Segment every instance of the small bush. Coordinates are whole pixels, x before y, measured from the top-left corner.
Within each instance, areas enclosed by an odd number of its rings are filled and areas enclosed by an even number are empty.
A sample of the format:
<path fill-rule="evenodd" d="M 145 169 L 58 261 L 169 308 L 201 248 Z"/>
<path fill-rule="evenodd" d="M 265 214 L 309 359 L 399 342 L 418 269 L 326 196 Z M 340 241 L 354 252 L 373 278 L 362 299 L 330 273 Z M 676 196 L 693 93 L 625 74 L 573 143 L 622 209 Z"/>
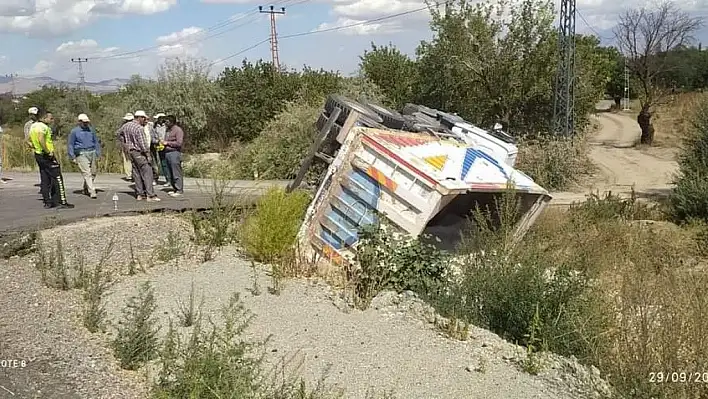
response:
<path fill-rule="evenodd" d="M 530 176 L 536 183 L 549 190 L 564 190 L 579 182 L 584 177 L 593 172 L 595 168 L 588 156 L 588 149 L 587 144 L 582 137 L 568 138 L 541 138 L 533 140 L 522 140 L 519 145 L 519 153 L 516 167 Z"/>
<path fill-rule="evenodd" d="M 364 309 L 368 307 L 372 299 L 381 291 L 389 289 L 397 291 L 411 290 L 425 297 L 435 296 L 443 287 L 447 263 L 447 258 L 431 245 L 422 243 L 419 239 L 411 239 L 392 231 L 390 227 L 383 225 L 365 226 L 360 233 L 355 261 L 359 266 L 348 271 L 348 279 L 353 282 L 356 303 L 359 308 Z"/>
<path fill-rule="evenodd" d="M 255 211 L 245 218 L 242 232 L 241 241 L 247 253 L 258 261 L 267 262 L 275 262 L 292 253 L 298 231 L 310 200 L 309 193 L 302 191 L 295 191 L 287 194 L 283 189 L 273 188 L 266 193 L 258 202 Z"/>
<path fill-rule="evenodd" d="M 311 399 L 329 397 L 323 387 L 312 391 L 307 389 L 302 381 L 284 378 L 274 380 L 271 375 L 280 373 L 267 373 L 262 370 L 263 359 L 258 354 L 264 343 L 260 342 L 248 342 L 242 339 L 242 335 L 254 317 L 241 302 L 238 294 L 234 294 L 222 311 L 224 323 L 218 326 L 212 321 L 211 328 L 205 328 L 199 321 L 195 324 L 190 337 L 184 343 L 171 324 L 160 355 L 161 369 L 157 384 L 153 387 L 152 397 L 157 398 L 246 398 L 279 399 Z"/>
<path fill-rule="evenodd" d="M 664 215 L 655 204 L 639 201 L 634 190 L 632 190 L 629 198 L 623 198 L 610 192 L 606 192 L 602 197 L 597 193 L 592 193 L 588 195 L 586 201 L 576 204 L 571 205 L 570 212 L 575 216 L 588 220 L 604 220 L 616 218 L 623 220 L 662 220 Z"/>
<path fill-rule="evenodd" d="M 675 182 L 676 184 L 669 197 L 669 202 L 672 216 L 676 221 L 684 222 L 690 219 L 700 219 L 708 222 L 708 98 L 704 98 L 698 104 L 691 120 L 691 126 L 683 140 L 683 146 L 679 159 L 679 172 Z"/>
<path fill-rule="evenodd" d="M 122 368 L 129 370 L 135 370 L 146 362 L 154 359 L 157 354 L 158 346 L 158 329 L 155 314 L 157 307 L 153 289 L 149 282 L 145 282 L 141 287 L 138 295 L 130 298 L 124 311 L 123 317 L 117 330 L 117 335 L 113 343 L 113 348 Z"/>
<path fill-rule="evenodd" d="M 216 250 L 232 242 L 236 239 L 236 234 L 235 229 L 241 217 L 242 211 L 242 204 L 238 198 L 233 198 L 229 196 L 230 190 L 229 183 L 220 176 L 214 176 L 212 181 L 210 205 L 210 210 L 202 213 L 192 212 L 190 215 L 190 221 L 192 225 L 194 235 L 193 239 L 196 244 L 202 246 L 204 251 L 202 260 L 206 262 L 213 259 L 216 254 Z"/>

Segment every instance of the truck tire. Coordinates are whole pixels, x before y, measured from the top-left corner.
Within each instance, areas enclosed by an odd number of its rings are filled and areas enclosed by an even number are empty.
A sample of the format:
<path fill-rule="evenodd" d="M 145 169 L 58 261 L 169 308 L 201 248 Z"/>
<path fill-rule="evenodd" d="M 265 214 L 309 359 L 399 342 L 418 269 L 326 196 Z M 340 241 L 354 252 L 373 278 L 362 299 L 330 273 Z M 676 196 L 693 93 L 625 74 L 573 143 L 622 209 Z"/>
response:
<path fill-rule="evenodd" d="M 366 116 L 370 119 L 379 123 L 383 122 L 380 116 L 370 108 L 360 103 L 343 96 L 337 95 L 329 95 L 325 104 L 325 108 L 327 115 L 331 115 L 336 106 L 342 110 L 336 123 L 343 126 L 350 113 L 353 110 L 362 115 Z"/>
<path fill-rule="evenodd" d="M 403 130 L 406 122 L 402 115 L 385 107 L 376 104 L 370 103 L 365 104 L 379 115 L 383 121 L 383 125 L 389 128 L 399 130 Z"/>
<path fill-rule="evenodd" d="M 410 103 L 406 103 L 401 111 L 401 115 L 413 115 L 416 113 L 421 113 L 427 116 L 435 119 L 438 115 L 438 111 L 436 110 L 422 105 Z"/>

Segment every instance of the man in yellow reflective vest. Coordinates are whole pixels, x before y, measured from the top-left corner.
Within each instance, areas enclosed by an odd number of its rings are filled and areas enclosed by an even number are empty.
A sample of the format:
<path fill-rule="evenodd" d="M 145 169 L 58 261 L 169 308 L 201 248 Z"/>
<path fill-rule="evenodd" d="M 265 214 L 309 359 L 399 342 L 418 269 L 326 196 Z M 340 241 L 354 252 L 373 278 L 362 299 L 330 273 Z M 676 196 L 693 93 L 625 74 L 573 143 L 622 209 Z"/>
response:
<path fill-rule="evenodd" d="M 28 143 L 34 151 L 35 159 L 39 168 L 40 176 L 40 191 L 42 195 L 45 208 L 49 208 L 68 209 L 75 207 L 67 202 L 66 193 L 60 165 L 55 155 L 55 151 L 52 136 L 52 130 L 50 126 L 54 121 L 52 113 L 45 110 L 39 110 L 37 115 L 38 121 L 32 124 L 29 130 Z"/>

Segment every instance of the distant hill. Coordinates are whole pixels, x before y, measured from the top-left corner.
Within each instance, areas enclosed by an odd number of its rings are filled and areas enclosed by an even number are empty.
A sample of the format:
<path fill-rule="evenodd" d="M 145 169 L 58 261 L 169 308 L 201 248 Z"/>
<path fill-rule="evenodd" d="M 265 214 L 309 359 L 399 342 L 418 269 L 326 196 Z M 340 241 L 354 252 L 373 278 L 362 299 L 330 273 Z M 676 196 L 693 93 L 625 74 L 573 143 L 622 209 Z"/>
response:
<path fill-rule="evenodd" d="M 23 95 L 39 89 L 43 86 L 47 85 L 54 86 L 58 86 L 65 85 L 71 87 L 75 87 L 77 83 L 61 81 L 48 77 L 35 77 L 31 78 L 19 77 L 15 79 L 15 91 L 17 95 Z M 122 86 L 130 81 L 125 79 L 114 78 L 116 79 L 105 80 L 98 82 L 86 82 L 86 88 L 90 91 L 97 94 L 113 92 L 118 90 Z M 0 76 L 0 93 L 8 93 L 12 91 L 12 79 L 5 76 Z"/>

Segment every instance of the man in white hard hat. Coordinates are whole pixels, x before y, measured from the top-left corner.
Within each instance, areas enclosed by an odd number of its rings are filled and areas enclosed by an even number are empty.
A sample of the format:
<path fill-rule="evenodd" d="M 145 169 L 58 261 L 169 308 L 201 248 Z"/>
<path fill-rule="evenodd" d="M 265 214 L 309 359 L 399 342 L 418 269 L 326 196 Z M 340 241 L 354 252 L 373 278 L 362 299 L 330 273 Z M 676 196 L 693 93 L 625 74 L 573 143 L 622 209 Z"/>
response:
<path fill-rule="evenodd" d="M 132 181 L 132 164 L 126 148 L 125 138 L 122 135 L 122 131 L 119 126 L 119 128 L 116 133 L 117 143 L 121 152 L 122 159 L 123 163 L 123 171 L 125 175 L 125 180 Z M 126 113 L 122 120 L 121 127 L 127 123 L 134 120 L 134 115 L 131 113 Z"/>
<path fill-rule="evenodd" d="M 29 136 L 30 129 L 32 124 L 38 121 L 37 116 L 37 115 L 39 111 L 37 107 L 32 107 L 28 109 L 29 119 L 25 124 L 24 127 L 24 134 L 25 140 L 28 140 Z"/>
<path fill-rule="evenodd" d="M 93 199 L 97 198 L 96 191 L 94 185 L 97 169 L 96 161 L 101 155 L 101 146 L 95 130 L 91 125 L 89 117 L 85 114 L 81 114 L 77 116 L 78 125 L 71 130 L 67 144 L 68 154 L 71 160 L 77 164 L 81 172 L 84 179 L 83 190 L 85 195 L 89 196 Z"/>
<path fill-rule="evenodd" d="M 137 201 L 146 200 L 149 202 L 157 202 L 161 200 L 156 195 L 152 183 L 154 179 L 152 167 L 149 160 L 150 154 L 150 148 L 146 138 L 147 115 L 144 111 L 140 110 L 134 113 L 134 120 L 123 125 L 120 129 L 120 133 L 125 140 L 125 145 L 132 163 L 132 171 Z"/>

